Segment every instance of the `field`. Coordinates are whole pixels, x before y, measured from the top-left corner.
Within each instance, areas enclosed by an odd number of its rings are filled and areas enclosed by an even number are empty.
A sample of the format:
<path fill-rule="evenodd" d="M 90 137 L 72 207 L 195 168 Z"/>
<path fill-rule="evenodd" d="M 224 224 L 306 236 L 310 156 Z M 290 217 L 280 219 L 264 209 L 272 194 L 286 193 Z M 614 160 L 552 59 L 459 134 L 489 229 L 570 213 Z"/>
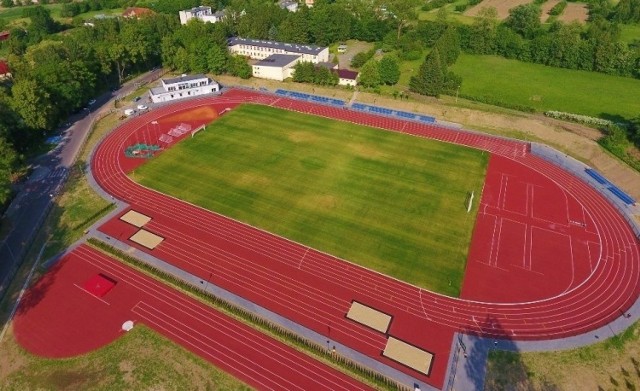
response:
<path fill-rule="evenodd" d="M 514 353 L 498 351 L 490 353 L 487 368 L 487 376 L 484 390 L 489 391 L 509 389 L 538 391 L 553 390 L 573 391 L 592 390 L 637 390 L 640 386 L 640 362 L 637 357 L 640 352 L 640 324 L 636 323 L 620 335 L 590 346 L 566 351 L 531 353 Z"/>
<path fill-rule="evenodd" d="M 568 2 L 566 8 L 558 18 L 558 20 L 567 24 L 576 21 L 583 24 L 587 22 L 588 16 L 588 7 L 586 3 L 580 3 Z"/>
<path fill-rule="evenodd" d="M 466 11 L 464 15 L 476 17 L 479 13 L 482 8 L 494 7 L 497 12 L 497 16 L 498 20 L 502 20 L 507 18 L 509 14 L 509 10 L 519 5 L 531 3 L 533 0 L 485 0 L 480 3 Z"/>
<path fill-rule="evenodd" d="M 243 105 L 219 119 L 194 138 L 185 140 L 139 168 L 131 175 L 142 184 L 209 209 L 406 281 L 445 294 L 458 296 L 477 207 L 468 215 L 465 206 L 468 194 L 472 189 L 480 197 L 488 156 L 480 151 L 307 115 L 260 106 Z"/>
<path fill-rule="evenodd" d="M 496 56 L 462 55 L 450 69 L 464 78 L 459 94 L 474 97 L 487 97 L 493 100 L 532 107 L 538 111 L 554 110 L 607 118 L 619 116 L 629 119 L 638 116 L 637 103 L 640 99 L 640 80 L 607 75 L 599 73 L 564 69 L 506 59 Z"/>

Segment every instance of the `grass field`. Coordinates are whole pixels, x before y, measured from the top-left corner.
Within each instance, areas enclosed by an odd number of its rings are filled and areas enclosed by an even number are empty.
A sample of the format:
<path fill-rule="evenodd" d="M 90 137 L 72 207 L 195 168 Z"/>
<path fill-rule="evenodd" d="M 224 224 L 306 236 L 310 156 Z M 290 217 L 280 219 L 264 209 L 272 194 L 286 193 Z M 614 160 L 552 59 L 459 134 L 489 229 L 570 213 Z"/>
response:
<path fill-rule="evenodd" d="M 454 296 L 459 294 L 468 248 L 477 209 L 468 215 L 465 208 L 468 192 L 474 190 L 479 200 L 488 157 L 480 151 L 307 115 L 261 106 L 243 105 L 216 121 L 193 139 L 187 139 L 136 170 L 134 176 L 140 183 L 220 213 L 428 289 Z"/>
<path fill-rule="evenodd" d="M 497 101 L 528 106 L 540 111 L 555 110 L 600 117 L 620 116 L 628 119 L 637 117 L 640 98 L 640 80 L 607 75 L 599 73 L 564 69 L 506 59 L 495 56 L 483 56 L 462 54 L 451 69 L 464 79 L 459 93 L 474 97 L 488 97 Z"/>
<path fill-rule="evenodd" d="M 0 346 L 0 389 L 4 391 L 43 390 L 250 390 L 250 387 L 201 358 L 168 340 L 139 323 L 133 330 L 107 346 L 82 356 L 66 359 L 47 359 L 34 356 L 23 350 L 18 344 L 12 334 L 6 335 Z"/>

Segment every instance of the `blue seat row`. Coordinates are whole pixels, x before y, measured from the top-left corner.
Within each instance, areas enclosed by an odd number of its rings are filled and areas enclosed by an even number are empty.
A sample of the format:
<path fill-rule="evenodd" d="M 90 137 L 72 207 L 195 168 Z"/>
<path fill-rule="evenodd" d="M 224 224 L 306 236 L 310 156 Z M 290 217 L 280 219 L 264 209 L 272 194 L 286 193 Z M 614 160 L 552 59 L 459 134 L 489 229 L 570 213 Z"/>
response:
<path fill-rule="evenodd" d="M 610 184 L 610 182 L 599 173 L 591 168 L 584 169 L 586 173 L 599 183 L 603 185 Z"/>
<path fill-rule="evenodd" d="M 435 121 L 436 121 L 434 117 L 421 115 L 421 116 L 418 117 L 418 120 L 427 123 L 435 123 Z"/>
<path fill-rule="evenodd" d="M 395 113 L 397 116 L 409 119 L 414 119 L 416 118 L 416 114 L 402 111 L 395 111 Z"/>
<path fill-rule="evenodd" d="M 321 103 L 334 105 L 339 106 L 345 106 L 345 101 L 338 99 L 329 98 L 321 96 L 313 95 L 305 93 L 280 89 L 278 89 L 274 92 L 278 95 L 284 96 L 300 100 L 308 100 Z"/>
<path fill-rule="evenodd" d="M 610 191 L 619 198 L 625 203 L 629 205 L 631 205 L 635 204 L 635 200 L 616 186 L 609 186 L 608 189 Z"/>

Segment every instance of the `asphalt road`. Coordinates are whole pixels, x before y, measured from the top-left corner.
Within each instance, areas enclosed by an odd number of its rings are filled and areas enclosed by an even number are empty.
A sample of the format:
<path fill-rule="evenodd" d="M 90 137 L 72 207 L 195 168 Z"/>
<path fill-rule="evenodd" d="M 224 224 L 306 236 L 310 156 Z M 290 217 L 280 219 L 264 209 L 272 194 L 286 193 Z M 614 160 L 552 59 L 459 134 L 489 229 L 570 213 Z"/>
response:
<path fill-rule="evenodd" d="M 162 69 L 157 69 L 126 83 L 119 90 L 107 93 L 97 98 L 94 104 L 69 118 L 70 125 L 63 130 L 63 141 L 52 151 L 35 159 L 33 163 L 33 172 L 24 184 L 20 186 L 18 193 L 9 207 L 3 218 L 10 220 L 11 230 L 0 244 L 0 298 L 2 298 L 15 273 L 20 266 L 36 234 L 43 223 L 47 213 L 50 209 L 59 190 L 67 178 L 69 171 L 88 135 L 95 118 L 99 117 L 101 113 L 109 111 L 113 108 L 113 100 L 118 96 L 126 96 L 135 90 L 139 84 L 149 82 L 159 77 L 162 73 Z"/>

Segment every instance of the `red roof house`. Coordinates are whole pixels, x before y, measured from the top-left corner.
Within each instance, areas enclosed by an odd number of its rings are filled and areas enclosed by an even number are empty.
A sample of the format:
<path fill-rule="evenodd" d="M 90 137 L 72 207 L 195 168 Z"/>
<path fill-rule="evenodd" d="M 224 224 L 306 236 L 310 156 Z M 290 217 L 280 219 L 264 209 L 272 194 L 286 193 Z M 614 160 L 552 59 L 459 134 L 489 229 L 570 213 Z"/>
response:
<path fill-rule="evenodd" d="M 6 61 L 4 60 L 0 60 L 0 78 L 7 76 L 10 76 L 10 70 L 8 65 Z"/>
<path fill-rule="evenodd" d="M 138 19 L 144 16 L 154 14 L 154 13 L 151 9 L 139 7 L 130 7 L 126 8 L 122 15 L 123 17 L 128 18 L 134 18 Z"/>
<path fill-rule="evenodd" d="M 10 32 L 8 31 L 1 31 L 0 34 L 0 41 L 8 40 L 10 36 Z"/>

